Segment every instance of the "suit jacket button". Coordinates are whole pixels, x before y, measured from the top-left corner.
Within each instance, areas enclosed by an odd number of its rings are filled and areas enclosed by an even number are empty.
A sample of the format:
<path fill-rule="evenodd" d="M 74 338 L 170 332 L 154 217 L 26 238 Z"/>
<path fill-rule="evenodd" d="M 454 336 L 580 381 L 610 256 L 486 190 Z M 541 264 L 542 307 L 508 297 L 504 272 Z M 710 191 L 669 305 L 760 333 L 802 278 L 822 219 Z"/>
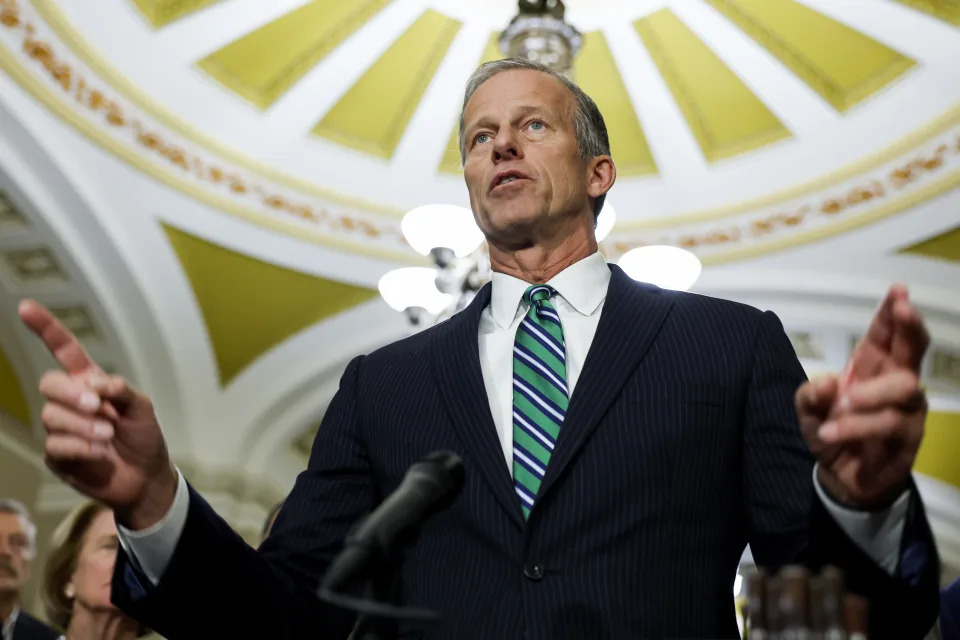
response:
<path fill-rule="evenodd" d="M 544 575 L 544 570 L 541 564 L 527 564 L 524 569 L 524 576 L 533 581 L 538 581 L 542 579 Z"/>

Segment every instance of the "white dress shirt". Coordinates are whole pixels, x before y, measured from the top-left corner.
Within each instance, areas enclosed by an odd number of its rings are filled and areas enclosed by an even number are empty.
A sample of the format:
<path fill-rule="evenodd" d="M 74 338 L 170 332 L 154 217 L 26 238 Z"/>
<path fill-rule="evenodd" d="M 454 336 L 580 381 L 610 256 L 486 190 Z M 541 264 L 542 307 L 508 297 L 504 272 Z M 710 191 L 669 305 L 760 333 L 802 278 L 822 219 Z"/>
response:
<path fill-rule="evenodd" d="M 12 640 L 13 636 L 13 629 L 19 615 L 19 607 L 14 607 L 10 615 L 3 621 L 0 637 L 3 640 Z"/>
<path fill-rule="evenodd" d="M 513 348 L 518 328 L 530 307 L 521 299 L 530 283 L 504 273 L 494 272 L 490 303 L 482 312 L 479 324 L 479 356 L 486 392 L 508 469 L 513 470 Z M 558 292 L 550 301 L 560 318 L 565 344 L 566 383 L 571 397 L 598 326 L 611 275 L 605 259 L 597 252 L 562 271 L 547 283 Z"/>
<path fill-rule="evenodd" d="M 517 328 L 528 308 L 521 298 L 529 284 L 517 278 L 496 272 L 493 277 L 490 305 L 481 314 L 479 326 L 479 355 L 484 384 L 506 464 L 512 475 L 513 346 Z M 611 273 L 604 257 L 597 252 L 567 268 L 548 282 L 558 293 L 551 300 L 560 318 L 566 347 L 567 385 L 572 394 L 598 326 L 611 277 Z M 816 478 L 816 468 L 813 479 L 817 495 L 840 526 L 863 550 L 891 575 L 896 569 L 909 496 L 906 492 L 886 511 L 872 513 L 853 511 L 841 507 L 827 497 Z M 181 473 L 173 506 L 163 520 L 147 530 L 136 532 L 118 526 L 121 543 L 154 584 L 158 582 L 171 558 L 186 520 L 189 496 Z"/>

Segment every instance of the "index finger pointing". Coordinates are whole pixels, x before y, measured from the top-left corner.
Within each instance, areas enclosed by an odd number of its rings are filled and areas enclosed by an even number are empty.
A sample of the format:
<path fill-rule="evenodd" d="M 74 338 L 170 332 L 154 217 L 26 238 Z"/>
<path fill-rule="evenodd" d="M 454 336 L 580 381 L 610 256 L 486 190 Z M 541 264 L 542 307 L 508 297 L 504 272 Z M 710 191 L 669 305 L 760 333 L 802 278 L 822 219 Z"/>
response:
<path fill-rule="evenodd" d="M 897 304 L 894 310 L 895 331 L 891 348 L 891 355 L 896 363 L 913 371 L 919 371 L 922 360 L 930 342 L 930 335 L 919 312 L 906 300 Z"/>
<path fill-rule="evenodd" d="M 889 350 L 894 334 L 894 308 L 898 300 L 907 298 L 906 289 L 902 285 L 894 284 L 888 291 L 884 299 L 878 307 L 864 338 L 884 351 Z"/>
<path fill-rule="evenodd" d="M 78 373 L 97 366 L 89 357 L 75 336 L 47 309 L 35 301 L 31 300 L 23 300 L 18 307 L 19 314 L 22 322 L 38 336 L 67 373 Z"/>

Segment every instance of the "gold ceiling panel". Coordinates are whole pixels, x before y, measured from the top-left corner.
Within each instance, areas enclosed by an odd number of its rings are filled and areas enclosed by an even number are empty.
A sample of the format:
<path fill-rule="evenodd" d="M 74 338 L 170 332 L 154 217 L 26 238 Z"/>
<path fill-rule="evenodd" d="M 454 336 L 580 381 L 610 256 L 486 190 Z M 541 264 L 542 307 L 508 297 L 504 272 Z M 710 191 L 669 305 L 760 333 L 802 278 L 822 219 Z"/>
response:
<path fill-rule="evenodd" d="M 957 462 L 960 458 L 960 413 L 930 411 L 927 417 L 923 442 L 915 460 L 914 470 L 960 488 L 960 466 Z"/>
<path fill-rule="evenodd" d="M 313 133 L 348 147 L 386 159 L 391 157 L 440 63 L 445 56 L 462 23 L 428 8 L 365 73 L 313 129 Z"/>
<path fill-rule="evenodd" d="M 0 347 L 0 410 L 8 414 L 21 423 L 29 425 L 31 418 L 29 404 L 20 382 L 4 351 Z"/>
<path fill-rule="evenodd" d="M 960 225 L 950 230 L 900 250 L 899 253 L 905 253 L 919 255 L 930 258 L 960 262 Z"/>
<path fill-rule="evenodd" d="M 574 78 L 580 86 L 597 104 L 605 120 L 610 140 L 612 156 L 616 164 L 618 175 L 633 176 L 657 174 L 657 166 L 618 68 L 603 33 L 598 31 L 584 35 L 582 48 L 575 60 L 573 72 Z"/>
<path fill-rule="evenodd" d="M 183 267 L 204 320 L 216 359 L 221 384 L 225 386 L 239 373 L 267 351 L 308 327 L 377 296 L 376 291 L 324 279 L 283 268 L 234 252 L 164 224 L 164 229 Z"/>
<path fill-rule="evenodd" d="M 164 26 L 186 15 L 223 0 L 132 0 L 155 29 Z"/>
<path fill-rule="evenodd" d="M 652 56 L 698 142 L 707 160 L 712 162 L 744 153 L 789 137 L 790 132 L 754 93 L 669 9 L 662 9 L 634 22 L 634 27 Z"/>
<path fill-rule="evenodd" d="M 348 37 L 388 4 L 392 0 L 314 0 L 227 45 L 196 64 L 222 84 L 262 109 L 267 108 L 304 75 Z"/>
<path fill-rule="evenodd" d="M 458 118 L 453 127 L 451 135 L 438 169 L 439 173 L 462 174 L 462 165 L 459 144 L 459 113 Z M 478 63 L 478 67 L 487 62 L 501 59 L 505 57 L 499 47 L 499 39 L 502 32 L 493 32 L 488 41 L 481 59 Z"/>
<path fill-rule="evenodd" d="M 899 2 L 917 10 L 922 11 L 956 26 L 960 26 L 960 0 L 896 0 Z"/>
<path fill-rule="evenodd" d="M 844 112 L 878 91 L 915 65 L 913 60 L 851 28 L 793 0 L 706 0 L 779 60 L 839 111 Z"/>

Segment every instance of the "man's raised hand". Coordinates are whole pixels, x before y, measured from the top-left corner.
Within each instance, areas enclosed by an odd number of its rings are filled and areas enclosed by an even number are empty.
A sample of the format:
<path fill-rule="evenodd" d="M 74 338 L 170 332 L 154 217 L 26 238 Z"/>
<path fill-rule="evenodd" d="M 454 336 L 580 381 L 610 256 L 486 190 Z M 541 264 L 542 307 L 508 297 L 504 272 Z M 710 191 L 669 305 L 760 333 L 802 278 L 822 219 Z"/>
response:
<path fill-rule="evenodd" d="M 796 395 L 796 406 L 801 428 L 809 447 L 819 461 L 818 476 L 822 486 L 835 498 L 851 506 L 861 508 L 880 508 L 888 504 L 906 489 L 914 462 L 923 436 L 927 405 L 919 380 L 921 362 L 929 344 L 929 336 L 919 312 L 911 304 L 905 287 L 894 284 L 879 307 L 864 338 L 857 345 L 843 374 L 811 381 L 801 386 Z"/>
<path fill-rule="evenodd" d="M 39 387 L 45 401 L 41 416 L 46 432 L 45 461 L 49 468 L 78 491 L 113 508 L 120 522 L 133 529 L 143 529 L 160 520 L 173 502 L 177 480 L 152 403 L 148 397 L 130 386 L 122 377 L 108 375 L 90 358 L 74 335 L 67 329 L 43 306 L 32 300 L 24 300 L 19 307 L 20 319 L 42 340 L 62 369 L 48 371 L 42 376 Z"/>

